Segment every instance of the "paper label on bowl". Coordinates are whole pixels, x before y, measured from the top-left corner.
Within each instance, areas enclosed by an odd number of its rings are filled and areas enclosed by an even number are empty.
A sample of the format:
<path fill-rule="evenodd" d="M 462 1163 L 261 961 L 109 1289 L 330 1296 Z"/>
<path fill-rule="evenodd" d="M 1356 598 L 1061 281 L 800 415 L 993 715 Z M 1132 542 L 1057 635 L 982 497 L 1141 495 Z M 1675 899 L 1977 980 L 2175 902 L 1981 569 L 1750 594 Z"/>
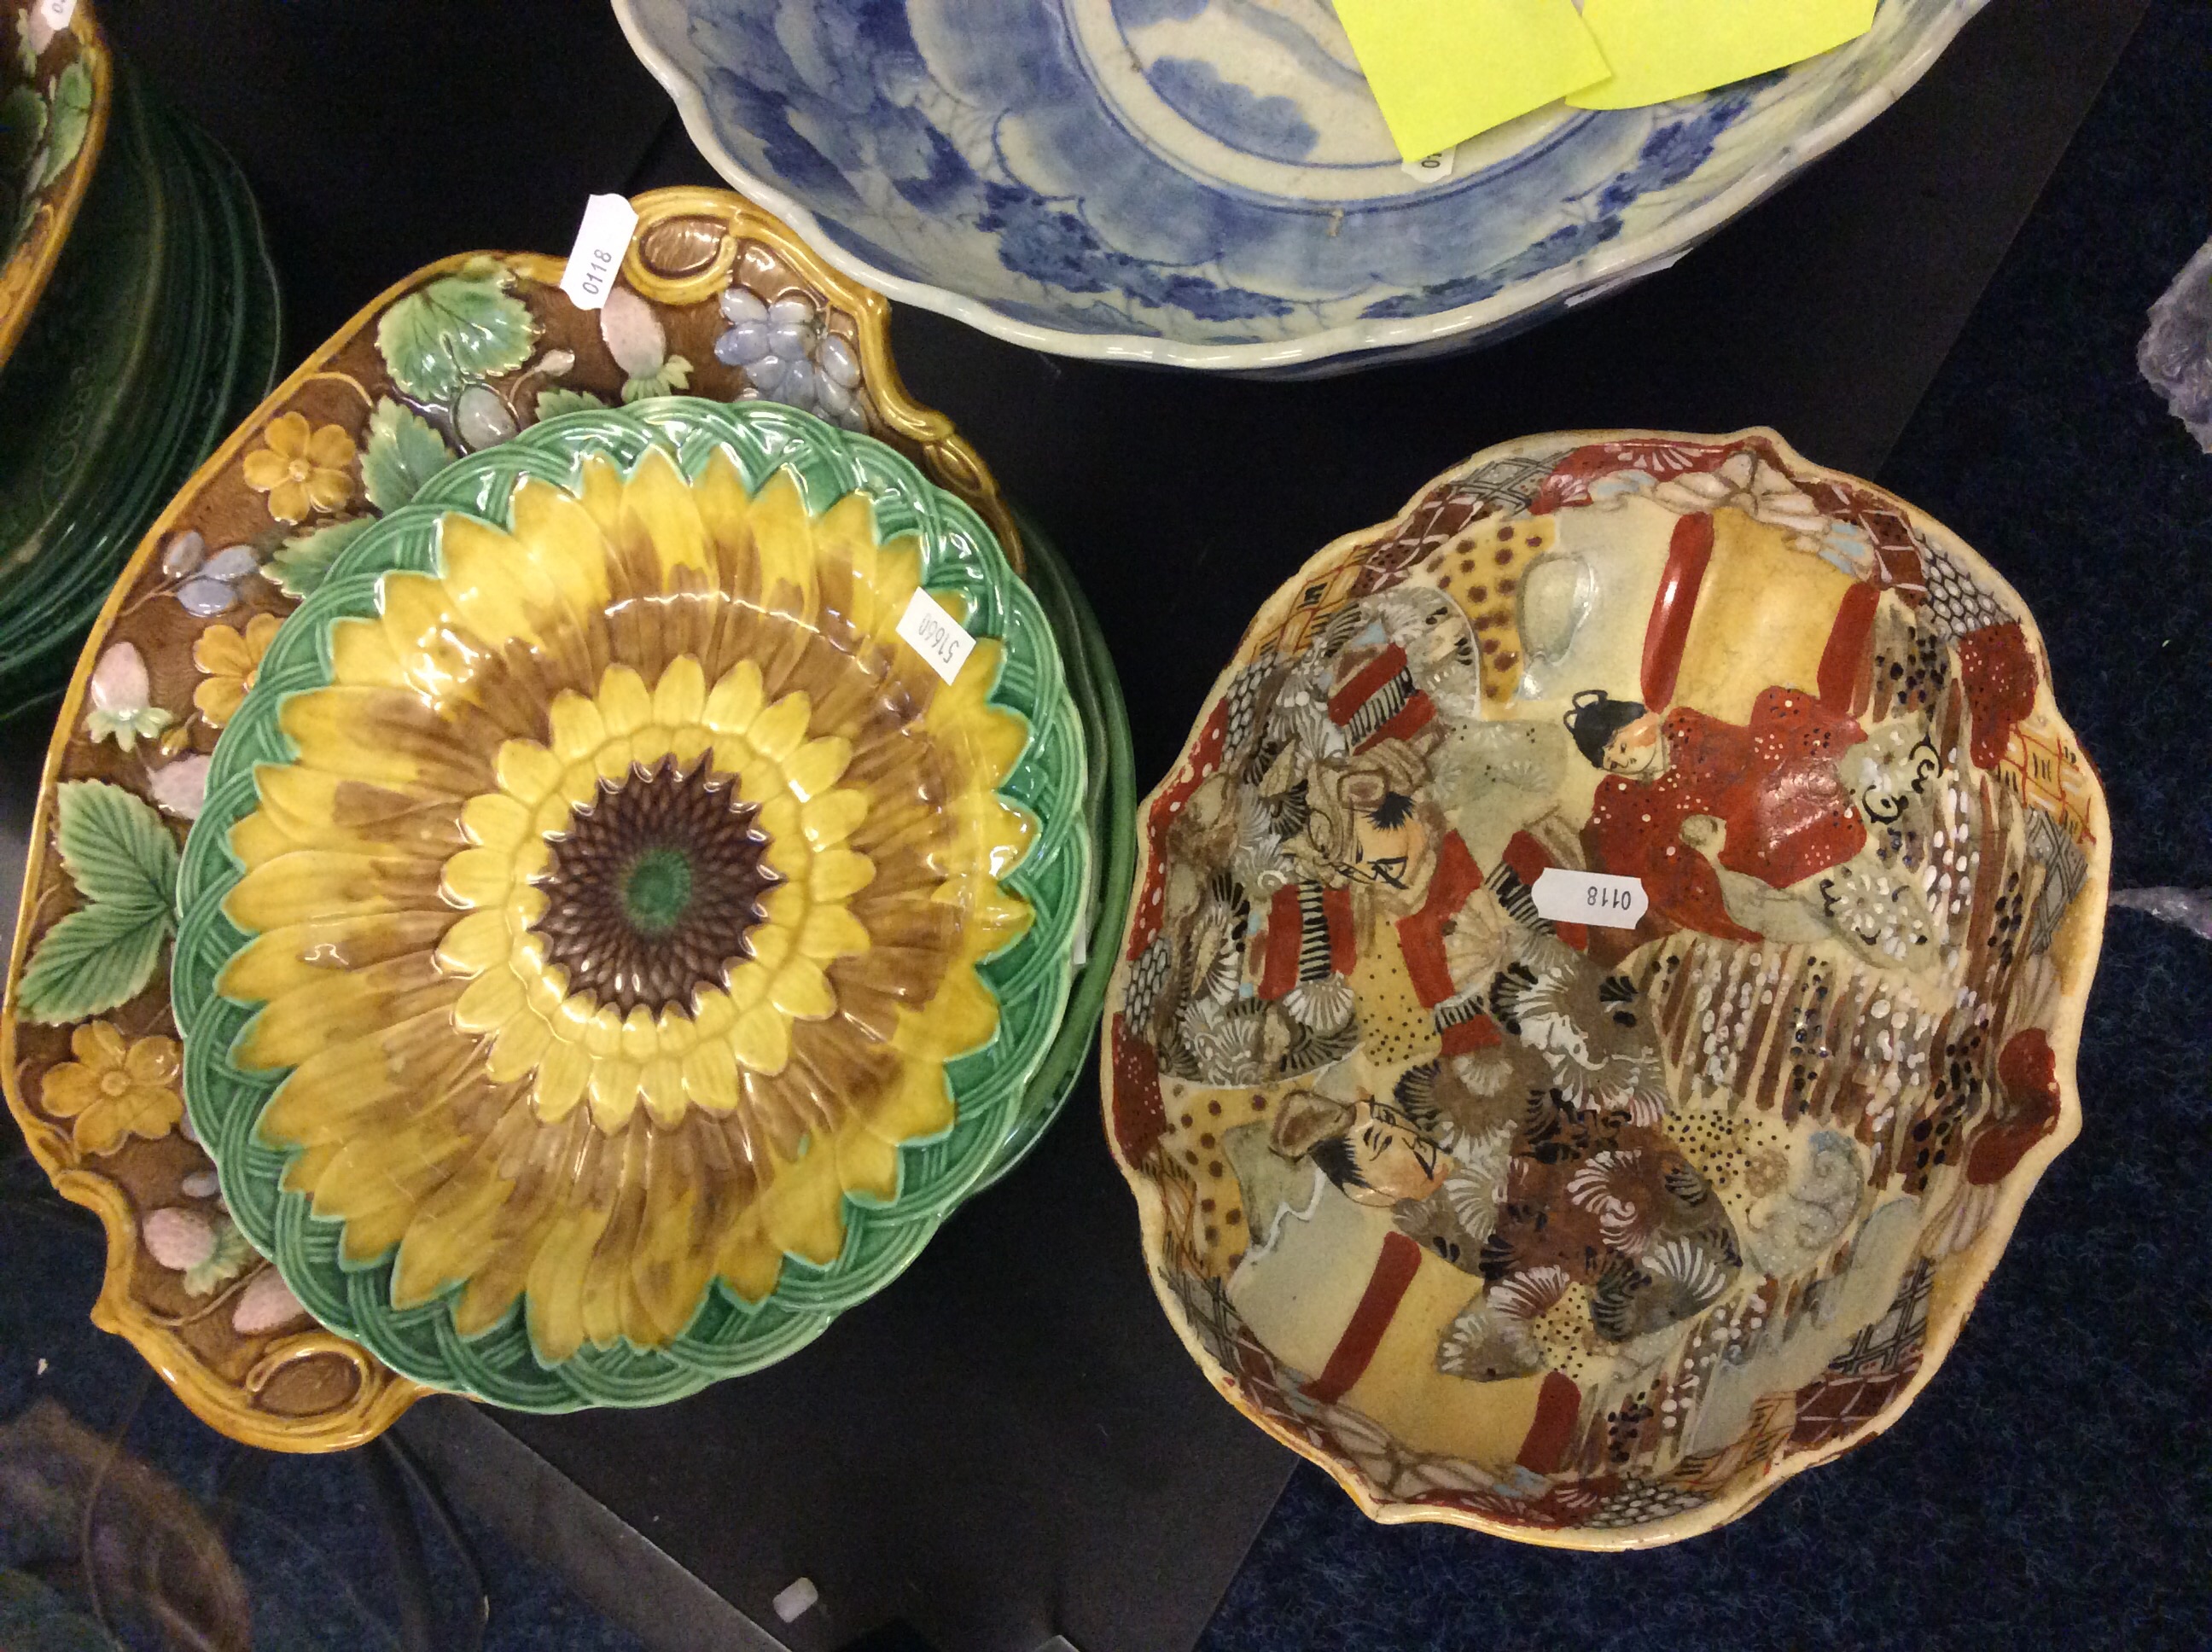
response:
<path fill-rule="evenodd" d="M 56 33 L 69 27 L 76 9 L 76 0 L 40 0 L 37 10 L 40 20 Z"/>
<path fill-rule="evenodd" d="M 896 628 L 898 635 L 921 653 L 946 683 L 952 683 L 975 647 L 975 638 L 925 590 L 916 587 Z"/>
<path fill-rule="evenodd" d="M 1571 0 L 1334 0 L 1334 11 L 1402 158 L 1416 161 L 1607 77 L 1609 69 Z"/>
<path fill-rule="evenodd" d="M 1402 169 L 1410 175 L 1425 182 L 1440 181 L 1449 178 L 1454 173 L 1456 150 L 1456 146 L 1435 152 L 1417 160 L 1408 160 L 1401 162 Z"/>
<path fill-rule="evenodd" d="M 616 280 L 638 222 L 638 215 L 627 198 L 617 194 L 589 196 L 580 228 L 559 286 L 578 309 L 593 312 L 603 307 Z"/>
<path fill-rule="evenodd" d="M 1612 70 L 1610 76 L 1568 95 L 1569 106 L 1601 110 L 1642 106 L 1673 100 L 1784 67 L 1829 51 L 1869 31 L 1875 19 L 1875 0 L 1582 0 L 1581 15 Z"/>
<path fill-rule="evenodd" d="M 1648 896 L 1640 880 L 1635 877 L 1599 873 L 1553 867 L 1543 871 L 1531 890 L 1539 916 L 1553 922 L 1570 922 L 1624 929 L 1633 928 L 1649 911 Z"/>

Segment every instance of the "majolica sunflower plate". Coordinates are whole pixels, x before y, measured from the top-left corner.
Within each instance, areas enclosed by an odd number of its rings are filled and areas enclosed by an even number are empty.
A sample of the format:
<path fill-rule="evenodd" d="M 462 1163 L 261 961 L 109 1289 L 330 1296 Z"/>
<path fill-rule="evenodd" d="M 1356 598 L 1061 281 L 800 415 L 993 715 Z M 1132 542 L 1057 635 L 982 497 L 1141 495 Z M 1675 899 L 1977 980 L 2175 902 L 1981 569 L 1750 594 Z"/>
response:
<path fill-rule="evenodd" d="M 822 264 L 775 220 L 726 191 L 669 188 L 637 197 L 639 228 L 605 307 L 580 312 L 559 288 L 562 260 L 530 253 L 458 254 L 417 270 L 374 299 L 307 357 L 194 475 L 145 534 L 100 613 L 59 709 L 27 846 L 27 874 L 0 1010 L 0 1080 L 13 1118 L 58 1191 L 100 1216 L 109 1253 L 94 1322 L 130 1340 L 194 1413 L 226 1435 L 264 1449 L 320 1452 L 362 1444 L 428 1389 L 312 1321 L 280 1273 L 248 1242 L 223 1200 L 215 1166 L 185 1114 L 171 986 L 179 845 L 205 805 L 213 747 L 248 697 L 282 623 L 325 580 L 340 553 L 449 467 L 573 410 L 628 404 L 679 388 L 711 399 L 791 405 L 887 441 L 981 514 L 1045 607 L 1088 741 L 1085 807 L 1097 847 L 1086 934 L 1119 933 L 1133 852 L 1133 775 L 1116 680 L 1080 591 L 1031 526 L 1017 524 L 986 465 L 944 416 L 914 402 L 889 351 L 887 302 Z M 1058 1034 L 979 1188 L 1005 1172 L 1054 1115 L 1086 1050 L 1111 953 L 1097 944 L 1083 963 Z"/>
<path fill-rule="evenodd" d="M 1596 1549 L 1656 1545 L 1709 1529 L 1895 1420 L 1944 1358 L 2041 1173 L 2079 1129 L 2074 1058 L 2101 935 L 2111 830 L 2098 782 L 2053 703 L 2044 645 L 2019 598 L 1984 560 L 1925 514 L 1756 430 L 1719 438 L 1631 433 L 1535 437 L 1486 451 L 1436 481 L 1394 521 L 1329 545 L 1267 603 L 1141 822 L 1138 893 L 1106 1010 L 1109 1134 L 1138 1200 L 1154 1285 L 1192 1354 L 1232 1404 L 1334 1475 L 1377 1519 L 1448 1521 L 1535 1542 Z"/>
<path fill-rule="evenodd" d="M 559 416 L 448 471 L 350 544 L 276 639 L 220 743 L 179 878 L 180 930 L 173 981 L 189 1108 L 239 1224 L 319 1319 L 415 1379 L 519 1407 L 656 1403 L 782 1356 L 898 1272 L 1005 1145 L 1062 1016 L 1090 877 L 1084 738 L 1047 618 L 981 519 L 887 447 L 787 407 L 665 398 Z M 917 590 L 957 616 L 977 641 L 949 683 L 897 629 Z"/>

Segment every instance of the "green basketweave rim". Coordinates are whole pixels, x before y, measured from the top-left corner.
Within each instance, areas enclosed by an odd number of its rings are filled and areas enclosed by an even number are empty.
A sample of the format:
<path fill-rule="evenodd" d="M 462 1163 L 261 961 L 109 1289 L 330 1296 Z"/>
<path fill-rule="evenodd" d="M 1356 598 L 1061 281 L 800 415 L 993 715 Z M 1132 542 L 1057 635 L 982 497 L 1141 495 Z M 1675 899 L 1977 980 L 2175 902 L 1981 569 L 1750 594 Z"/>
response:
<path fill-rule="evenodd" d="M 979 517 L 887 446 L 773 404 L 670 398 L 562 416 L 442 471 L 416 500 L 364 531 L 276 636 L 241 709 L 217 742 L 204 811 L 189 836 L 179 880 L 179 930 L 171 975 L 175 1016 L 184 1036 L 186 1106 L 237 1222 L 318 1320 L 416 1381 L 527 1411 L 660 1403 L 780 1359 L 818 1334 L 835 1314 L 878 1291 L 908 1264 L 939 1224 L 996 1162 L 1023 1110 L 1030 1081 L 1054 1043 L 1070 993 L 1073 943 L 1092 883 L 1085 738 L 1048 617 Z M 285 1072 L 248 1073 L 232 1060 L 236 1042 L 259 1008 L 217 993 L 218 975 L 248 938 L 221 911 L 243 870 L 229 851 L 230 829 L 258 804 L 255 768 L 296 760 L 278 715 L 288 696 L 329 683 L 333 623 L 378 612 L 385 573 L 440 570 L 440 521 L 460 513 L 505 529 L 514 487 L 526 477 L 574 489 L 586 456 L 610 459 L 625 476 L 656 445 L 695 479 L 718 450 L 735 459 L 749 493 L 788 471 L 813 514 L 855 490 L 871 498 L 880 538 L 915 537 L 925 587 L 964 598 L 970 631 L 1003 641 L 1003 662 L 989 701 L 1028 720 L 1029 742 L 998 794 L 1030 817 L 1036 829 L 1023 860 L 1002 882 L 1030 902 L 1033 920 L 1023 935 L 977 968 L 1001 1013 L 989 1042 L 945 1066 L 957 1120 L 945 1133 L 904 1145 L 893 1200 L 845 1194 L 846 1243 L 827 1267 L 787 1255 L 775 1290 L 749 1304 L 718 1281 L 686 1329 L 666 1347 L 586 1346 L 564 1362 L 542 1364 L 530 1343 L 520 1301 L 489 1331 L 463 1339 L 451 1315 L 458 1289 L 403 1311 L 391 1306 L 392 1254 L 363 1266 L 340 1260 L 341 1223 L 311 1215 L 308 1200 L 282 1185 L 295 1151 L 262 1140 L 256 1127 Z"/>

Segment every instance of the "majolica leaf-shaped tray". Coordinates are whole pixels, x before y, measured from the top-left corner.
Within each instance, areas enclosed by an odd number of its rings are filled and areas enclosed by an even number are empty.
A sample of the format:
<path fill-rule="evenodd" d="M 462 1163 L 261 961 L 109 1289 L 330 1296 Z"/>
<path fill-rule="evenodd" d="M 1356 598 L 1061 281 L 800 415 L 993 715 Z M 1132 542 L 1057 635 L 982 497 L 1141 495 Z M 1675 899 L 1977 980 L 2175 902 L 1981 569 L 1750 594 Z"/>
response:
<path fill-rule="evenodd" d="M 723 400 L 768 398 L 763 386 L 889 440 L 979 511 L 1018 562 L 1024 544 L 986 469 L 946 421 L 908 398 L 888 353 L 885 301 L 816 261 L 775 220 L 724 191 L 665 190 L 637 199 L 641 217 L 611 314 L 577 312 L 557 288 L 562 260 L 532 254 L 456 256 L 417 272 L 376 299 L 301 367 L 208 461 L 151 528 L 101 614 L 62 705 L 45 770 L 0 1023 L 0 1084 L 33 1152 L 63 1193 L 102 1216 L 111 1255 L 94 1322 L 131 1339 L 198 1415 L 232 1436 L 276 1450 L 344 1449 L 382 1430 L 423 1390 L 350 1341 L 322 1330 L 238 1231 L 182 1108 L 180 1050 L 168 1000 L 169 917 L 76 880 L 73 842 L 106 859 L 143 853 L 161 878 L 201 807 L 216 738 L 241 705 L 272 635 L 347 540 L 403 504 L 439 469 L 541 418 L 671 386 Z M 379 342 L 387 316 L 456 303 L 492 313 L 484 375 L 449 386 L 440 404 L 410 363 L 403 386 Z M 1100 715 L 1101 783 L 1127 786 L 1127 728 L 1095 649 L 1073 649 L 1069 669 Z M 1040 560 L 1037 589 L 1075 635 L 1086 623 L 1060 570 Z M 1080 1054 L 1066 1029 L 1048 1068 L 1064 1074 Z M 1119 874 L 1100 910 L 1111 932 L 1127 878 Z M 1018 1140 L 1051 1116 L 1044 1097 L 1035 1096 Z M 526 336 L 532 348 L 507 371 L 489 370 Z M 1109 789 L 1094 805 L 1109 820 L 1128 793 Z M 775 313 L 776 337 L 739 325 Z M 82 811 L 77 800 L 112 795 L 119 807 Z M 800 359 L 811 372 L 794 386 L 787 367 Z"/>
<path fill-rule="evenodd" d="M 1393 522 L 1328 546 L 1262 608 L 1168 779 L 1145 805 L 1132 922 L 1109 997 L 1104 1073 L 1109 1136 L 1139 1201 L 1153 1283 L 1192 1354 L 1232 1404 L 1331 1473 L 1377 1519 L 1446 1521 L 1542 1543 L 1601 1549 L 1654 1544 L 1703 1532 L 1895 1420 L 1948 1351 L 2037 1179 L 2079 1128 L 2074 1055 L 2102 932 L 2111 831 L 2098 783 L 2053 705 L 2042 641 L 2018 598 L 1980 557 L 1911 507 L 1752 431 L 1725 438 L 1632 434 L 1535 437 L 1486 451 L 1435 482 Z"/>
<path fill-rule="evenodd" d="M 349 547 L 276 640 L 220 744 L 181 877 L 174 1003 L 185 1036 L 186 1101 L 240 1224 L 319 1319 L 416 1380 L 521 1407 L 656 1403 L 782 1356 L 898 1272 L 999 1152 L 1060 1023 L 1090 871 L 1083 738 L 1046 617 L 979 519 L 886 447 L 784 407 L 670 398 L 562 416 L 449 470 Z M 948 685 L 897 630 L 917 588 L 959 615 L 977 646 Z"/>

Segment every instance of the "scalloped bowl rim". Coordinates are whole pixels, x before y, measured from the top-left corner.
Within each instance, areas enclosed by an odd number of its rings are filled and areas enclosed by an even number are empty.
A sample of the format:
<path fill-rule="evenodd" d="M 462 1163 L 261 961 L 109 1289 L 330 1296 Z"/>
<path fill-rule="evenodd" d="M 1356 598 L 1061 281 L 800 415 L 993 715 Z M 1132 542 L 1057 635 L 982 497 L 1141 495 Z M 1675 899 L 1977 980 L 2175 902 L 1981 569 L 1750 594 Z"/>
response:
<path fill-rule="evenodd" d="M 2087 752 L 2081 750 L 2100 833 L 2078 899 L 2092 901 L 2077 941 L 2081 974 L 2078 987 L 2059 991 L 2049 1031 L 2061 1106 L 2053 1129 L 2033 1145 L 1995 1187 L 1998 1198 L 1983 1230 L 1959 1257 L 1962 1287 L 1940 1315 L 1930 1310 L 1920 1366 L 1879 1411 L 1818 1447 L 1788 1454 L 1747 1481 L 1741 1475 L 1711 1502 L 1638 1525 L 1617 1527 L 1518 1525 L 1474 1512 L 1409 1501 L 1371 1485 L 1358 1465 L 1303 1436 L 1251 1405 L 1201 1344 L 1159 1266 L 1166 1212 L 1156 1181 L 1125 1158 L 1113 1127 L 1115 1089 L 1111 1028 L 1126 993 L 1130 969 L 1127 932 L 1121 938 L 1102 1015 L 1097 1066 L 1101 1111 L 1109 1155 L 1139 1209 L 1140 1254 L 1162 1315 L 1207 1384 L 1247 1422 L 1328 1475 L 1367 1518 L 1382 1525 L 1425 1524 L 1473 1531 L 1535 1547 L 1612 1553 L 1668 1546 L 1731 1525 L 1796 1476 L 1835 1460 L 1887 1432 L 1904 1418 L 1954 1351 L 1967 1321 L 2008 1249 L 2029 1200 L 2052 1164 L 2079 1137 L 2084 1123 L 2078 1068 L 2082 1035 L 2102 951 L 2112 887 L 2112 821 L 2102 779 Z M 1757 437 L 1770 442 L 1793 471 L 1846 480 L 1899 504 L 1916 525 L 1935 529 L 2014 610 L 2043 671 L 2052 717 L 2063 733 L 2073 735 L 2050 674 L 2050 653 L 2034 611 L 1999 568 L 1946 523 L 1886 487 L 1807 458 L 1770 426 L 1753 425 L 1720 434 L 1629 427 L 1542 431 L 1488 444 L 1425 482 L 1390 515 L 1330 539 L 1264 598 L 1256 615 L 1265 615 L 1282 593 L 1340 564 L 1347 550 L 1407 519 L 1440 482 L 1480 462 L 1553 440 L 1586 445 L 1643 438 L 1717 446 Z M 1135 886 L 1140 892 L 1156 859 L 1145 825 L 1160 797 L 1176 782 L 1204 726 L 1244 660 L 1242 637 L 1209 689 L 1166 771 L 1138 803 Z"/>
<path fill-rule="evenodd" d="M 1578 295 L 1589 296 L 1658 270 L 1869 124 L 1910 89 L 1988 0 L 1959 0 L 1883 77 L 1826 120 L 1790 142 L 1726 190 L 1638 240 L 1613 241 L 1530 280 L 1510 285 L 1486 298 L 1422 317 L 1367 319 L 1289 340 L 1207 345 L 1135 334 L 1067 331 L 1012 319 L 979 300 L 884 270 L 846 248 L 800 200 L 740 163 L 722 142 L 697 84 L 664 52 L 636 15 L 639 0 L 612 0 L 614 14 L 634 52 L 674 100 L 693 143 L 732 186 L 783 220 L 820 256 L 847 275 L 900 301 L 945 315 L 1013 344 L 1079 358 L 1245 374 L 1330 364 L 1349 368 L 1370 352 L 1408 349 L 1504 327 L 1517 319 L 1534 320 L 1546 304 Z"/>

